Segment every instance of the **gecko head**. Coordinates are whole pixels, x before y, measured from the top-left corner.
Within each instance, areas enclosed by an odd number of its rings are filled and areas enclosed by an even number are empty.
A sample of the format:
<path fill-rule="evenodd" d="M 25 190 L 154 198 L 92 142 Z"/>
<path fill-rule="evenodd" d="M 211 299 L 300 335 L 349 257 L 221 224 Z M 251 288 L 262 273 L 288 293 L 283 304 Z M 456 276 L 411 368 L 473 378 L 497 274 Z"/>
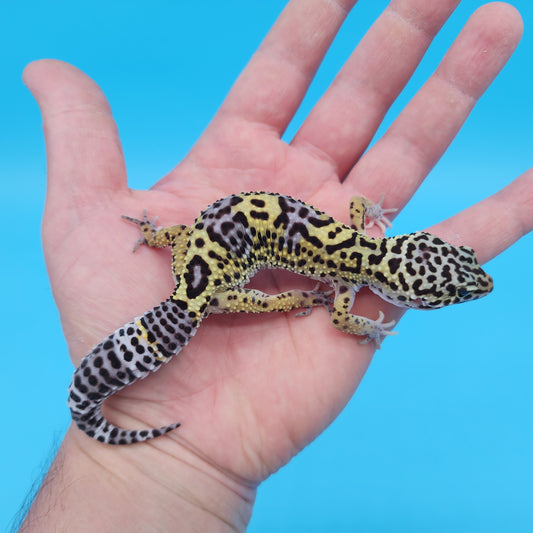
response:
<path fill-rule="evenodd" d="M 387 243 L 387 260 L 381 270 L 383 276 L 378 276 L 382 281 L 377 284 L 372 284 L 370 288 L 383 298 L 399 306 L 420 309 L 434 309 L 481 298 L 493 290 L 493 279 L 480 267 L 473 249 L 469 247 L 452 245 L 433 235 L 423 232 L 418 232 L 408 235 L 403 235 L 386 239 Z"/>

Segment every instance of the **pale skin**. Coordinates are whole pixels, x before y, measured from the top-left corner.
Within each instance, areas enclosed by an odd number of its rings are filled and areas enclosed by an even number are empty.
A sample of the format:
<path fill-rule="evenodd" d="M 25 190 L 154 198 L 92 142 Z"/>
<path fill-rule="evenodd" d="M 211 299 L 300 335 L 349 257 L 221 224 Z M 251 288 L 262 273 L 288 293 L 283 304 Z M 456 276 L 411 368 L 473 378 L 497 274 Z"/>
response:
<path fill-rule="evenodd" d="M 385 207 L 403 207 L 446 149 L 476 102 L 514 51 L 523 30 L 519 14 L 504 3 L 488 4 L 474 13 L 434 73 L 375 146 L 361 157 L 392 100 L 401 91 L 436 33 L 458 1 L 394 0 L 367 34 L 289 144 L 280 139 L 338 29 L 355 1 L 291 0 L 235 85 L 221 108 L 188 156 L 148 191 L 129 190 L 118 133 L 105 97 L 92 80 L 70 65 L 54 61 L 38 61 L 28 66 L 23 78 L 42 110 L 48 161 L 48 189 L 43 228 L 43 240 L 49 274 L 74 365 L 110 332 L 168 297 L 172 289 L 169 252 L 140 248 L 134 256 L 131 251 L 139 235 L 119 215 L 139 216 L 145 208 L 163 224 L 190 224 L 200 210 L 216 199 L 238 191 L 268 190 L 292 194 L 347 223 L 349 198 L 359 194 L 377 200 L 385 192 Z M 106 404 L 106 414 L 114 423 L 129 428 L 155 427 L 179 420 L 183 426 L 164 437 L 138 445 L 113 447 L 98 443 L 71 425 L 46 479 L 22 527 L 22 531 L 137 531 L 147 524 L 151 531 L 244 531 L 251 515 L 257 486 L 322 432 L 352 397 L 370 362 L 376 347 L 333 329 L 324 310 L 318 309 L 305 318 L 294 318 L 294 313 L 253 316 L 221 315 L 207 319 L 186 349 L 158 373 L 112 397 Z M 489 261 L 533 228 L 533 173 L 531 169 L 493 196 L 429 229 L 452 243 L 473 246 L 481 262 Z M 388 320 L 400 318 L 401 311 L 362 290 L 356 301 L 356 313 L 375 318 L 382 309 Z M 273 293 L 295 286 L 293 275 L 261 274 L 255 286 Z M 298 280 L 300 288 L 314 284 Z"/>

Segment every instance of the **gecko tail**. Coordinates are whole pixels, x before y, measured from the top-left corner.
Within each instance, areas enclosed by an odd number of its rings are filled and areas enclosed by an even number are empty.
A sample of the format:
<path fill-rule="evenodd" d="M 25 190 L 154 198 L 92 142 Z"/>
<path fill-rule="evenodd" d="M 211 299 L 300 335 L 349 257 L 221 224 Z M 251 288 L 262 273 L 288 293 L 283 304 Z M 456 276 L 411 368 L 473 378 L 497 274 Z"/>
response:
<path fill-rule="evenodd" d="M 143 379 L 157 370 L 173 356 L 178 354 L 196 332 L 197 326 L 176 302 L 170 299 L 118 329 L 95 347 L 83 360 L 74 373 L 72 382 L 69 388 L 68 403 L 73 419 L 81 430 L 94 439 L 110 444 L 128 444 L 147 440 L 163 435 L 181 425 L 176 423 L 154 429 L 128 430 L 117 427 L 106 420 L 102 412 L 102 405 L 108 397 L 138 380 Z"/>
<path fill-rule="evenodd" d="M 163 435 L 179 427 L 181 423 L 176 423 L 158 428 L 138 430 L 130 430 L 121 428 L 116 426 L 107 420 L 102 413 L 101 406 L 98 406 L 86 414 L 72 413 L 72 417 L 79 429 L 83 431 L 90 437 L 94 438 L 100 442 L 112 445 L 120 445 L 137 443 L 152 439 Z"/>

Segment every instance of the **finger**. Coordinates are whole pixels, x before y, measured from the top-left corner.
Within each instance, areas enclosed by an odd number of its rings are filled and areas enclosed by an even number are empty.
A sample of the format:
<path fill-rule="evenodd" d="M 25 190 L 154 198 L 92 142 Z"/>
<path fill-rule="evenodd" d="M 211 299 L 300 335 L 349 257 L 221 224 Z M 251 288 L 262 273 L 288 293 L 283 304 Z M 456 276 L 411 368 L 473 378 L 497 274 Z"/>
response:
<path fill-rule="evenodd" d="M 458 0 L 431 2 L 424 0 L 399 0 L 392 2 L 370 29 L 357 47 L 328 90 L 317 104 L 293 140 L 293 146 L 311 146 L 335 165 L 339 176 L 344 177 L 365 150 L 391 104 L 406 84 L 432 40 L 458 3 Z"/>
<path fill-rule="evenodd" d="M 484 263 L 495 257 L 522 237 L 533 230 L 533 167 L 506 187 L 493 195 L 452 217 L 432 227 L 428 231 L 436 234 L 457 245 L 465 244 L 474 248 L 480 263 Z"/>
<path fill-rule="evenodd" d="M 237 117 L 251 122 L 264 124 L 272 128 L 280 135 L 285 129 L 299 105 L 321 61 L 344 19 L 356 0 L 292 0 L 288 4 L 241 75 L 237 80 L 222 106 L 217 118 Z"/>
<path fill-rule="evenodd" d="M 388 203 L 401 208 L 408 200 L 444 152 L 462 125 L 477 101 L 493 80 L 509 58 L 519 42 L 522 31 L 521 17 L 514 8 L 505 4 L 495 3 L 483 6 L 473 14 L 455 41 L 437 69 L 394 122 L 386 133 L 361 159 L 348 178 L 356 188 L 361 187 L 371 196 L 386 194 Z"/>
<path fill-rule="evenodd" d="M 105 192 L 113 191 L 127 186 L 125 166 L 117 128 L 108 103 L 98 86 L 83 73 L 71 65 L 59 61 L 43 60 L 32 63 L 26 67 L 23 77 L 24 81 L 36 99 L 41 111 L 47 152 L 48 176 L 48 187 L 47 204 L 56 208 L 91 205 L 93 199 L 105 197 Z"/>

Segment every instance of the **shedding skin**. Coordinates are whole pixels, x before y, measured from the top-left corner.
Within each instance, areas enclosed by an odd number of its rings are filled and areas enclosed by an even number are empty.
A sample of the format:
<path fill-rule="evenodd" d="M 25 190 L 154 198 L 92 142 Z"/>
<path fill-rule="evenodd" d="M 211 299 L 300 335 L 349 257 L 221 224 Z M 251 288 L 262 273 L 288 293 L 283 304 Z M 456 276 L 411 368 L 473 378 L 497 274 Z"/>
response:
<path fill-rule="evenodd" d="M 204 318 L 216 313 L 261 313 L 302 308 L 301 316 L 307 315 L 314 306 L 325 306 L 330 313 L 332 325 L 341 331 L 362 337 L 361 343 L 375 342 L 378 349 L 384 337 L 393 334 L 394 321 L 385 322 L 382 311 L 375 320 L 350 313 L 357 291 L 365 285 L 383 299 L 398 306 L 417 309 L 434 309 L 480 298 L 492 291 L 492 278 L 482 270 L 472 249 L 465 246 L 454 246 L 429 233 L 421 232 L 380 239 L 365 235 L 365 225 L 377 224 L 383 230 L 392 225 L 386 215 L 396 210 L 382 208 L 383 198 L 377 203 L 362 197 L 351 198 L 349 227 L 302 201 L 283 195 L 263 191 L 231 195 L 215 202 L 201 213 L 192 226 L 178 225 L 158 229 L 144 211 L 142 220 L 122 217 L 139 226 L 142 236 L 135 246 L 171 247 L 175 289 L 167 300 L 113 332 L 84 358 L 75 372 L 69 390 L 68 403 L 76 425 L 89 436 L 109 444 L 131 444 L 160 436 L 178 427 L 177 423 L 154 429 L 132 430 L 118 428 L 104 418 L 101 405 L 112 394 L 156 371 L 190 341 Z M 244 286 L 255 273 L 264 268 L 278 268 L 292 271 L 321 282 L 311 291 L 292 290 L 272 296 Z M 331 286 L 329 290 L 319 291 L 320 283 Z"/>

